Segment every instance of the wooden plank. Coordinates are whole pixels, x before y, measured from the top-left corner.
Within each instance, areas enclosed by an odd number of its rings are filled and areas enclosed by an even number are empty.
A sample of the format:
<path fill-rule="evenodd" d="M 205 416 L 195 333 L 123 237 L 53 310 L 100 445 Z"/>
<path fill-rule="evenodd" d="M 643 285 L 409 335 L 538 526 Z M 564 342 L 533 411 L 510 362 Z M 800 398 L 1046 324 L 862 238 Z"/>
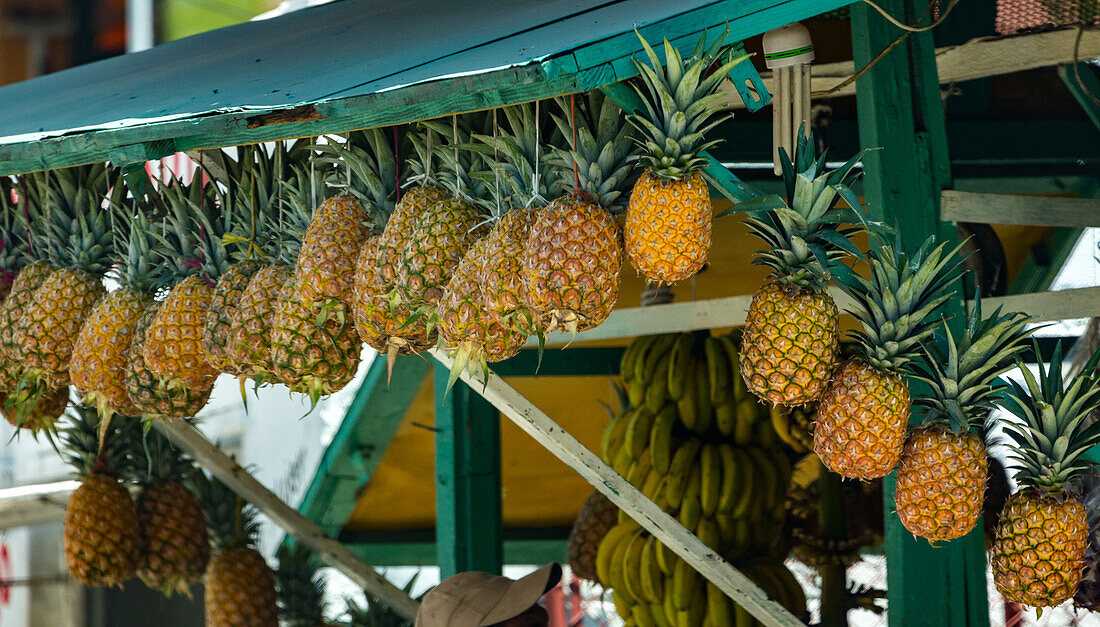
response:
<path fill-rule="evenodd" d="M 66 506 L 69 496 L 81 484 L 76 481 L 61 481 L 52 483 L 13 487 L 14 488 L 0 489 L 0 530 L 63 521 L 65 514 Z"/>
<path fill-rule="evenodd" d="M 1100 226 L 1100 199 L 977 193 L 945 190 L 941 193 L 940 219 L 945 221 L 1040 226 L 1091 227 Z"/>
<path fill-rule="evenodd" d="M 338 570 L 364 589 L 383 601 L 400 615 L 411 620 L 415 619 L 419 603 L 394 585 L 318 526 L 281 500 L 192 426 L 181 420 L 156 420 L 154 426 L 216 477 L 266 515 L 287 533 L 309 548 L 325 563 Z"/>
<path fill-rule="evenodd" d="M 948 84 L 1047 67 L 1059 66 L 1072 62 L 1076 28 L 1048 32 L 1027 34 L 999 38 L 980 38 L 958 45 L 937 48 L 935 52 L 940 84 Z M 811 88 L 813 92 L 822 92 L 832 89 L 855 73 L 855 63 L 851 61 L 812 65 Z M 1081 60 L 1100 58 L 1100 30 L 1086 30 L 1081 40 L 1080 55 Z M 732 84 L 726 83 L 721 89 L 729 98 L 730 107 L 734 109 L 745 108 Z M 853 83 L 833 93 L 830 97 L 854 96 L 857 86 Z M 771 72 L 764 72 L 760 76 L 770 92 L 774 91 L 775 79 Z"/>
<path fill-rule="evenodd" d="M 484 383 L 464 371 L 462 379 L 544 447 L 571 467 L 665 545 L 686 561 L 704 577 L 716 585 L 731 599 L 741 605 L 763 623 L 770 626 L 801 626 L 801 622 L 709 547 L 704 544 L 670 515 L 662 510 L 549 417 L 494 373 L 490 372 L 488 383 Z M 443 350 L 431 349 L 432 356 L 448 370 L 454 361 Z"/>
<path fill-rule="evenodd" d="M 1021 311 L 1035 317 L 1037 322 L 1044 322 L 1100 316 L 1100 287 L 1081 288 L 985 298 L 982 302 L 983 311 L 992 311 L 997 307 L 1002 307 L 1006 311 Z"/>

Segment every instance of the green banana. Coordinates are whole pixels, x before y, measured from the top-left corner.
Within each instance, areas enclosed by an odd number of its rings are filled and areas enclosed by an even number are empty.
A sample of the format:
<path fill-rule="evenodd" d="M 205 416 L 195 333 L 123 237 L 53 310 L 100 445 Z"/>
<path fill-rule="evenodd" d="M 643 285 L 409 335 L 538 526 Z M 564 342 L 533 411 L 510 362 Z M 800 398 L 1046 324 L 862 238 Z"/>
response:
<path fill-rule="evenodd" d="M 730 365 L 724 349 L 720 341 L 713 337 L 707 337 L 704 342 L 704 348 L 707 367 L 710 398 L 712 404 L 720 404 L 732 397 L 732 391 L 730 383 Z"/>
<path fill-rule="evenodd" d="M 657 495 L 659 487 L 663 481 L 663 477 L 651 466 L 644 480 L 639 488 L 646 497 L 653 501 Z"/>
<path fill-rule="evenodd" d="M 734 435 L 737 422 L 737 404 L 732 397 L 714 406 L 715 425 L 721 435 L 729 439 Z"/>
<path fill-rule="evenodd" d="M 686 375 L 693 360 L 691 352 L 694 340 L 691 334 L 681 334 L 677 339 L 672 351 L 672 356 L 668 373 L 668 393 L 673 400 L 678 402 L 684 395 Z"/>
<path fill-rule="evenodd" d="M 722 469 L 722 482 L 717 509 L 717 513 L 726 514 L 732 511 L 739 492 L 742 472 L 732 446 L 723 442 L 718 445 L 719 457 Z"/>
<path fill-rule="evenodd" d="M 635 627 L 657 627 L 657 624 L 652 614 L 648 604 L 640 603 L 631 607 L 631 614 Z"/>
<path fill-rule="evenodd" d="M 688 530 L 694 532 L 702 518 L 702 510 L 698 496 L 694 495 L 690 496 L 685 495 L 681 503 L 678 519 L 683 526 Z"/>
<path fill-rule="evenodd" d="M 668 388 L 668 373 L 672 355 L 669 353 L 665 353 L 658 362 L 654 372 L 649 381 L 645 397 L 645 403 L 647 408 L 654 414 L 658 413 L 670 399 Z"/>
<path fill-rule="evenodd" d="M 706 545 L 717 552 L 722 554 L 722 549 L 724 544 L 721 530 L 717 521 L 713 518 L 703 517 L 699 521 L 695 529 L 695 535 Z"/>
<path fill-rule="evenodd" d="M 666 574 L 663 583 L 664 592 L 663 594 L 662 607 L 666 618 L 673 627 L 677 626 L 677 611 L 673 599 L 673 585 L 674 581 L 672 575 L 671 569 Z"/>
<path fill-rule="evenodd" d="M 712 626 L 719 627 L 728 627 L 733 625 L 733 614 L 728 600 L 724 593 L 716 586 L 712 583 L 708 581 L 706 584 L 707 606 L 707 616 Z"/>
<path fill-rule="evenodd" d="M 698 434 L 704 434 L 709 430 L 713 420 L 713 405 L 711 401 L 706 361 L 696 362 L 696 377 L 695 381 L 696 389 L 696 399 L 698 415 L 694 429 Z"/>
<path fill-rule="evenodd" d="M 624 562 L 627 550 L 634 538 L 641 533 L 640 529 L 635 531 L 629 537 L 618 543 L 611 558 L 609 573 L 609 577 L 611 586 L 617 593 L 622 594 L 627 601 L 632 605 L 638 600 L 629 590 L 625 582 L 624 566 Z"/>
<path fill-rule="evenodd" d="M 649 606 L 652 616 L 657 627 L 676 627 L 671 623 L 669 622 L 662 603 L 650 603 Z"/>
<path fill-rule="evenodd" d="M 614 470 L 625 478 L 628 473 L 633 460 L 630 455 L 629 445 L 620 447 L 611 465 Z"/>
<path fill-rule="evenodd" d="M 733 448 L 734 455 L 738 458 L 738 468 L 742 471 L 739 483 L 739 491 L 730 513 L 734 518 L 746 518 L 754 504 L 754 496 L 757 492 L 757 477 L 758 473 L 750 457 L 744 449 Z"/>
<path fill-rule="evenodd" d="M 705 618 L 707 607 L 707 602 L 705 588 L 700 577 L 700 582 L 695 588 L 687 608 L 681 608 L 678 612 L 678 624 L 682 627 L 697 627 L 701 626 Z"/>
<path fill-rule="evenodd" d="M 638 458 L 647 447 L 651 428 L 656 416 L 644 407 L 639 407 L 634 411 L 626 429 L 623 446 L 628 452 L 632 460 Z"/>
<path fill-rule="evenodd" d="M 647 384 L 642 378 L 634 378 L 627 387 L 628 396 L 631 406 L 636 407 L 641 407 L 644 403 L 647 390 Z"/>
<path fill-rule="evenodd" d="M 702 445 L 701 441 L 695 438 L 691 438 L 681 444 L 676 451 L 671 462 L 665 492 L 667 502 L 674 509 L 678 508 L 693 467 L 695 458 Z"/>
<path fill-rule="evenodd" d="M 791 430 L 790 417 L 786 409 L 776 405 L 770 408 L 770 422 L 772 427 L 779 439 L 792 448 L 795 452 L 804 453 L 809 450 L 800 441 L 793 437 Z"/>
<path fill-rule="evenodd" d="M 640 601 L 649 601 L 644 594 L 641 583 L 641 557 L 646 539 L 644 532 L 639 531 L 631 537 L 626 547 L 622 552 L 622 581 L 628 596 Z"/>
<path fill-rule="evenodd" d="M 734 433 L 734 442 L 740 446 L 744 446 L 750 444 L 754 439 L 755 424 L 758 416 L 758 404 L 754 396 L 749 395 L 738 402 L 736 409 L 736 423 Z"/>
<path fill-rule="evenodd" d="M 759 445 L 765 448 L 771 448 L 779 446 L 780 442 L 779 438 L 768 419 L 758 420 L 755 426 L 756 436 L 756 440 Z"/>
<path fill-rule="evenodd" d="M 651 603 L 660 603 L 663 595 L 662 573 L 657 562 L 656 551 L 657 539 L 650 535 L 643 545 L 640 564 L 641 569 L 640 576 L 642 591 L 645 599 Z"/>
<path fill-rule="evenodd" d="M 637 488 L 641 489 L 649 473 L 652 469 L 652 465 L 649 450 L 647 447 L 638 458 L 631 466 L 625 478 L 633 485 Z"/>
<path fill-rule="evenodd" d="M 647 386 L 652 385 L 657 366 L 661 359 L 667 357 L 670 348 L 678 336 L 678 334 L 663 334 L 658 336 L 641 361 L 641 371 L 636 370 L 635 374 L 637 378 L 645 379 Z"/>
<path fill-rule="evenodd" d="M 654 336 L 642 336 L 636 338 L 630 342 L 624 351 L 620 363 L 620 372 L 624 384 L 629 384 L 634 378 L 635 362 L 641 349 L 656 338 Z"/>
<path fill-rule="evenodd" d="M 717 445 L 707 443 L 701 449 L 698 461 L 698 466 L 701 470 L 701 480 L 700 499 L 703 515 L 707 517 L 713 517 L 718 508 L 721 487 L 723 482 L 721 457 Z"/>
<path fill-rule="evenodd" d="M 759 503 L 763 511 L 770 511 L 775 504 L 782 499 L 786 491 L 783 485 L 781 493 L 778 474 L 776 469 L 762 449 L 757 447 L 750 447 L 745 451 L 753 462 L 758 484 L 762 487 L 762 496 Z"/>
<path fill-rule="evenodd" d="M 640 526 L 632 520 L 621 522 L 612 528 L 606 533 L 597 550 L 596 567 L 598 579 L 604 587 L 611 587 L 610 568 L 613 556 L 618 544 L 635 532 Z"/>
<path fill-rule="evenodd" d="M 667 577 L 671 577 L 677 556 L 673 551 L 658 540 L 655 547 L 656 561 L 661 572 Z"/>
<path fill-rule="evenodd" d="M 649 444 L 653 466 L 662 475 L 668 474 L 673 454 L 673 431 L 676 420 L 676 410 L 674 406 L 668 405 L 657 415 L 651 428 Z"/>
<path fill-rule="evenodd" d="M 681 398 L 677 403 L 677 409 L 681 422 L 689 429 L 695 430 L 696 425 L 699 421 L 699 412 L 696 388 L 696 382 L 697 372 L 696 363 L 685 364 L 686 370 L 684 384 L 684 391 Z"/>
<path fill-rule="evenodd" d="M 631 413 L 637 410 L 630 410 L 630 411 L 615 418 L 604 430 L 601 440 L 601 458 L 606 463 L 611 464 L 622 444 L 626 428 L 628 426 Z"/>
<path fill-rule="evenodd" d="M 623 369 L 623 379 L 626 383 L 628 376 L 625 371 L 627 368 L 631 371 L 629 377 L 632 381 L 643 378 L 644 363 L 647 355 L 654 343 L 659 339 L 660 335 L 649 335 L 636 338 L 632 344 L 633 351 L 628 362 L 624 358 Z"/>
<path fill-rule="evenodd" d="M 628 599 L 625 594 L 617 590 L 612 595 L 616 613 L 621 617 L 632 617 L 632 608 L 634 604 L 633 600 Z"/>
<path fill-rule="evenodd" d="M 702 584 L 703 579 L 686 560 L 679 559 L 674 566 L 672 595 L 674 607 L 679 611 L 686 610 L 691 604 L 696 592 Z"/>
<path fill-rule="evenodd" d="M 732 394 L 734 399 L 739 400 L 745 397 L 749 393 L 743 378 L 740 374 L 739 357 L 739 352 L 735 340 L 729 335 L 725 335 L 717 338 L 725 351 L 730 367 L 731 381 L 733 385 Z"/>

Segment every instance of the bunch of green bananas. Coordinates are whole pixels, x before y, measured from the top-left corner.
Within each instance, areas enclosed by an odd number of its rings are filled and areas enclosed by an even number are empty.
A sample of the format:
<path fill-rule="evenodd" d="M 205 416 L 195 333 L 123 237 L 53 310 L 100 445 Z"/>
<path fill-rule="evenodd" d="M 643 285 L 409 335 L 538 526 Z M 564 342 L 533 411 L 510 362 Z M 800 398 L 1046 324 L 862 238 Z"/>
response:
<path fill-rule="evenodd" d="M 804 594 L 783 562 L 791 547 L 784 536 L 785 498 L 793 471 L 784 444 L 795 440 L 788 427 L 785 437 L 779 435 L 775 424 L 790 425 L 785 413 L 762 406 L 747 389 L 738 372 L 737 339 L 733 334 L 713 337 L 708 333 L 641 336 L 623 353 L 622 376 L 629 399 L 629 409 L 614 418 L 605 431 L 601 444 L 601 457 L 656 504 L 674 516 L 708 546 L 731 561 L 753 571 L 763 589 L 798 615 L 806 613 Z M 606 534 L 597 552 L 596 574 L 605 587 L 614 588 L 616 608 L 627 623 L 641 626 L 751 625 L 751 617 L 695 572 L 688 564 L 620 511 L 619 523 Z"/>

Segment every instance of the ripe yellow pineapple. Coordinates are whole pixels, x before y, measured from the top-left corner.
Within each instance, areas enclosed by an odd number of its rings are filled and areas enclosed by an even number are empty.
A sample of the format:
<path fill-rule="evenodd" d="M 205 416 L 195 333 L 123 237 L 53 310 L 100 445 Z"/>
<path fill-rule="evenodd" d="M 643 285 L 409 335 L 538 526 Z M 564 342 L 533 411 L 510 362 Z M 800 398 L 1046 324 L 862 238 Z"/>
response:
<path fill-rule="evenodd" d="M 767 248 L 757 252 L 754 263 L 769 267 L 773 271 L 764 285 L 755 293 L 748 311 L 739 357 L 740 368 L 749 390 L 763 400 L 776 404 L 795 406 L 816 401 L 824 391 L 838 360 L 839 332 L 839 310 L 825 290 L 833 270 L 846 254 L 859 254 L 849 239 L 853 229 L 839 227 L 841 222 L 861 223 L 859 202 L 846 186 L 858 156 L 833 172 L 823 172 L 824 158 L 816 160 L 812 140 L 800 132 L 794 163 L 780 150 L 787 198 L 771 196 L 740 203 L 736 209 L 750 212 L 746 222 L 754 234 L 766 244 Z M 842 197 L 851 205 L 851 210 L 837 209 L 836 204 Z"/>
<path fill-rule="evenodd" d="M 103 444 L 96 435 L 100 426 L 96 411 L 91 407 L 78 406 L 62 435 L 63 456 L 76 471 L 82 483 L 71 495 L 66 509 L 63 540 L 66 563 L 70 573 L 76 581 L 86 586 L 119 586 L 133 576 L 140 559 L 141 538 L 136 509 L 128 491 L 116 476 L 127 462 L 125 440 L 119 437 L 119 427 L 114 425 L 105 430 Z"/>
<path fill-rule="evenodd" d="M 894 245 L 885 242 L 873 247 L 868 259 L 871 278 L 867 279 L 853 273 L 837 271 L 835 275 L 856 304 L 851 312 L 863 330 L 853 332 L 855 356 L 839 365 L 819 402 L 814 438 L 814 451 L 827 468 L 847 478 L 871 479 L 884 476 L 895 467 L 902 451 L 909 421 L 911 401 L 908 384 L 902 375 L 918 353 L 920 342 L 932 334 L 938 321 L 931 315 L 949 297 L 944 293 L 957 278 L 960 264 L 959 248 L 947 252 L 944 244 L 934 247 L 934 238 L 930 238 L 915 252 L 910 254 L 901 249 L 900 242 Z"/>
<path fill-rule="evenodd" d="M 1082 425 L 1088 414 L 1100 406 L 1100 376 L 1096 370 L 1100 357 L 1100 351 L 1094 354 L 1079 374 L 1067 382 L 1063 382 L 1061 345 L 1057 347 L 1047 369 L 1035 342 L 1032 357 L 1039 365 L 1035 376 L 1021 363 L 1020 368 L 1025 384 L 1010 381 L 1011 390 L 1004 406 L 1016 418 L 999 420 L 1010 438 L 1010 460 L 1016 462 L 1014 478 L 1021 488 L 1010 496 L 1000 516 L 991 555 L 991 562 L 995 586 L 1007 599 L 1039 608 L 1058 605 L 1072 597 L 1081 581 L 1089 539 L 1089 525 L 1085 507 L 1074 491 L 1076 481 L 1091 471 L 1094 464 L 1081 456 L 1100 441 L 1100 424 Z"/>
<path fill-rule="evenodd" d="M 982 512 L 983 498 L 987 481 L 988 455 L 980 433 L 997 399 L 994 383 L 1001 374 L 1013 367 L 1016 356 L 1026 348 L 1024 341 L 1030 333 L 1027 317 L 1017 313 L 1001 315 L 1000 308 L 987 318 L 982 317 L 980 299 L 976 297 L 964 331 L 957 340 L 947 326 L 939 344 L 921 356 L 918 377 L 928 383 L 931 393 L 916 397 L 913 404 L 927 408 L 929 420 L 910 431 L 897 467 L 895 507 L 902 524 L 912 533 L 932 541 L 948 541 L 965 535 L 973 528 Z"/>
<path fill-rule="evenodd" d="M 69 384 L 69 365 L 74 344 L 87 316 L 104 292 L 102 275 L 109 265 L 113 254 L 112 238 L 108 223 L 108 212 L 98 209 L 106 196 L 109 183 L 108 171 L 102 163 L 32 175 L 27 183 L 38 188 L 37 196 L 42 198 L 47 229 L 44 244 L 55 269 L 42 282 L 26 305 L 16 326 L 15 341 L 20 345 L 26 368 L 24 374 L 25 388 L 37 393 Z"/>
<path fill-rule="evenodd" d="M 162 306 L 164 301 L 155 301 L 149 305 L 137 322 L 127 356 L 124 379 L 128 396 L 137 414 L 148 417 L 177 418 L 194 416 L 204 407 L 212 391 L 212 385 L 196 389 L 190 389 L 171 377 L 163 377 L 155 374 L 148 368 L 143 349 L 149 327 Z"/>
<path fill-rule="evenodd" d="M 152 226 L 142 210 L 135 204 L 127 208 L 126 214 L 130 221 L 116 231 L 116 249 L 123 255 L 111 274 L 120 288 L 103 296 L 89 314 L 75 344 L 70 369 L 72 384 L 85 403 L 96 408 L 106 418 L 116 412 L 131 415 L 141 413 L 131 401 L 126 387 L 125 376 L 129 352 L 138 321 L 153 301 L 160 274 L 152 250 L 155 245 Z"/>
<path fill-rule="evenodd" d="M 234 370 L 253 379 L 258 384 L 275 381 L 271 357 L 271 331 L 275 316 L 277 304 L 291 278 L 291 269 L 283 265 L 270 265 L 262 268 L 252 276 L 240 299 L 230 333 L 228 356 Z"/>
<path fill-rule="evenodd" d="M 156 375 L 171 379 L 175 385 L 192 390 L 204 389 L 212 385 L 217 372 L 206 360 L 203 344 L 205 322 L 215 288 L 212 278 L 225 269 L 225 257 L 213 251 L 221 246 L 222 232 L 209 217 L 218 210 L 211 193 L 212 185 L 207 188 L 199 178 L 187 186 L 179 181 L 164 188 L 162 197 L 169 209 L 165 217 L 166 233 L 161 237 L 163 241 L 158 251 L 171 270 L 169 274 L 176 282 L 166 297 L 146 332 L 142 349 L 147 367 Z"/>
<path fill-rule="evenodd" d="M 664 48 L 667 66 L 663 68 L 657 55 L 650 45 L 639 35 L 650 65 L 634 60 L 642 85 L 635 87 L 646 108 L 630 118 L 640 133 L 645 152 L 640 159 L 645 169 L 631 191 L 625 230 L 626 252 L 630 263 L 651 282 L 672 283 L 692 276 L 705 264 L 711 243 L 712 209 L 708 187 L 701 173 L 708 161 L 699 154 L 719 142 L 705 140 L 705 133 L 730 116 L 723 112 L 724 102 L 714 94 L 733 66 L 748 59 L 746 54 L 734 58 L 732 48 L 723 46 L 728 30 L 707 49 L 705 34 L 687 60 L 666 39 Z"/>
<path fill-rule="evenodd" d="M 257 540 L 258 528 L 254 509 L 222 483 L 200 472 L 195 474 L 193 483 L 205 510 L 214 551 L 204 575 L 206 627 L 278 627 L 278 609 L 274 575 L 261 554 L 254 547 Z"/>
<path fill-rule="evenodd" d="M 188 594 L 191 586 L 200 582 L 209 560 L 210 546 L 205 516 L 197 496 L 187 487 L 186 482 L 196 470 L 189 459 L 156 430 L 133 429 L 128 431 L 128 443 L 133 461 L 133 480 L 142 487 L 135 502 L 142 536 L 141 562 L 136 574 L 148 586 L 169 596 L 175 592 Z"/>

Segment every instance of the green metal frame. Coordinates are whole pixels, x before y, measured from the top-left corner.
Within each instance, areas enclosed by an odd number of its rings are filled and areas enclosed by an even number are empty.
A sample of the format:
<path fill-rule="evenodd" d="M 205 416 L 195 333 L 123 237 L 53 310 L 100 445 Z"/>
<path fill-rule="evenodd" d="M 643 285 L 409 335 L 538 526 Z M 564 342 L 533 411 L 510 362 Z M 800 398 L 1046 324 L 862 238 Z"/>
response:
<path fill-rule="evenodd" d="M 340 536 L 340 541 L 348 546 L 355 554 L 368 563 L 377 566 L 433 566 L 438 564 L 438 552 L 434 529 L 373 533 L 345 533 Z M 529 529 L 505 529 L 503 535 L 503 558 L 505 564 L 542 564 L 554 561 L 565 563 L 569 528 L 533 528 Z"/>
<path fill-rule="evenodd" d="M 1100 130 L 1100 106 L 1095 99 L 1100 92 L 1100 82 L 1091 66 L 1086 63 L 1077 63 L 1076 72 L 1073 65 L 1066 65 L 1058 68 L 1058 73 L 1068 89 L 1083 109 L 1095 126 Z"/>
<path fill-rule="evenodd" d="M 857 84 L 857 104 L 861 142 L 864 148 L 879 148 L 863 156 L 866 174 L 864 189 L 870 210 L 897 228 L 905 246 L 912 248 L 934 233 L 940 241 L 958 240 L 955 226 L 938 220 L 940 191 L 952 185 L 946 135 L 931 32 L 915 33 L 890 54 L 884 56 Z M 980 526 L 964 538 L 934 548 L 905 530 L 893 509 L 895 478 L 893 473 L 884 480 L 885 544 L 888 568 L 889 621 L 891 625 L 988 625 L 984 541 Z M 899 31 L 866 4 L 852 6 L 852 31 L 855 66 L 862 68 L 897 38 Z M 887 0 L 882 7 L 906 23 L 914 23 L 921 13 L 916 0 Z M 957 295 L 947 306 L 955 314 L 963 312 L 963 300 Z M 956 324 L 963 317 L 954 315 Z"/>

